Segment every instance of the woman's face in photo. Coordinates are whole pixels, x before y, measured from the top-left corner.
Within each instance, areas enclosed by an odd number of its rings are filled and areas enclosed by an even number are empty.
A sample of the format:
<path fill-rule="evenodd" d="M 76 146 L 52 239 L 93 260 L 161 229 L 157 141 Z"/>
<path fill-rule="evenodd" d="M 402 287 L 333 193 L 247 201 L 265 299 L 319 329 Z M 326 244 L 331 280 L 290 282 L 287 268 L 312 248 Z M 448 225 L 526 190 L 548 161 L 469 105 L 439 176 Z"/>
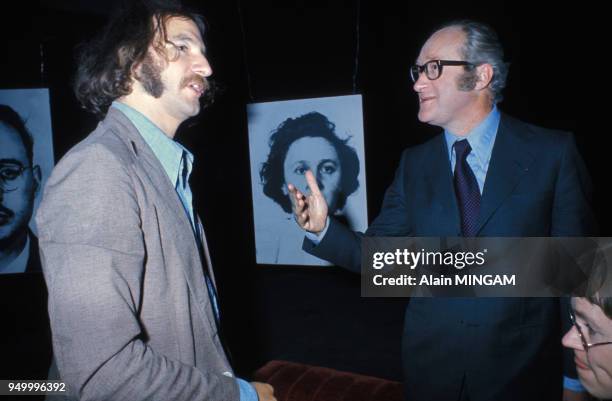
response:
<path fill-rule="evenodd" d="M 340 161 L 337 153 L 333 145 L 328 141 L 321 137 L 302 137 L 291 144 L 287 152 L 283 166 L 284 174 L 285 188 L 288 183 L 295 185 L 303 194 L 310 194 L 306 181 L 305 176 L 306 171 L 311 170 L 316 177 L 319 188 L 327 202 L 330 214 L 334 213 L 336 209 L 338 194 L 340 190 L 340 183 L 342 171 Z"/>
<path fill-rule="evenodd" d="M 612 340 L 612 319 L 608 318 L 599 306 L 593 304 L 584 298 L 572 298 L 572 305 L 576 322 L 563 338 L 563 345 L 574 350 L 575 361 L 578 375 L 585 388 L 593 395 L 599 398 L 608 399 L 612 397 L 612 344 L 606 344 Z M 586 343 L 594 346 L 587 346 L 588 351 L 585 349 L 581 335 Z M 575 326 L 579 326 L 580 330 Z"/>

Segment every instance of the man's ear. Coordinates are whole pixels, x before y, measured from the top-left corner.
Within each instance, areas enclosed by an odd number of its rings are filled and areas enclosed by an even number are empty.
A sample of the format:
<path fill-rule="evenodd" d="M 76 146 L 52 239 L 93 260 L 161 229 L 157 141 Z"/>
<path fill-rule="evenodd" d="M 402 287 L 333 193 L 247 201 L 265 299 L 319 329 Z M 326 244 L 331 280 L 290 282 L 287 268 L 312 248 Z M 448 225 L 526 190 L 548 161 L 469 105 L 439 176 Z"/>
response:
<path fill-rule="evenodd" d="M 493 72 L 494 74 L 493 68 L 491 64 L 486 63 L 476 67 L 476 81 L 475 90 L 481 90 L 487 88 L 490 84 L 493 77 Z"/>
<path fill-rule="evenodd" d="M 39 190 L 41 185 L 41 171 L 39 165 L 34 165 L 32 168 L 32 175 L 34 183 L 34 191 L 32 191 L 36 194 Z"/>
<path fill-rule="evenodd" d="M 133 64 L 130 70 L 131 78 L 132 82 L 140 80 L 139 79 L 142 63 L 142 61 L 141 61 Z"/>

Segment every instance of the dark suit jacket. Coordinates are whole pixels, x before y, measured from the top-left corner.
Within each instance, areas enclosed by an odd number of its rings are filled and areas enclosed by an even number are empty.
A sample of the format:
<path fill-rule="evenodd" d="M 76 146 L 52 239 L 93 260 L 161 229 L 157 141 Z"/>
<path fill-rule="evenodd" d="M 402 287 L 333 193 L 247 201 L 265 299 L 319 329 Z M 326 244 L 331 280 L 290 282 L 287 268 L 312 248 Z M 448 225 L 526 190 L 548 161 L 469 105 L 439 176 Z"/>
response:
<path fill-rule="evenodd" d="M 403 338 L 403 364 L 408 400 L 456 401 L 464 378 L 471 401 L 532 400 L 560 400 L 562 387 L 561 360 L 561 319 L 558 299 L 531 298 L 446 299 L 440 298 L 413 298 L 407 308 Z M 478 236 L 496 237 L 547 236 L 580 236 L 589 234 L 593 226 L 593 218 L 589 208 L 590 180 L 570 134 L 536 127 L 502 114 L 482 195 Z M 405 150 L 392 185 L 387 190 L 381 211 L 364 235 L 376 236 L 461 236 L 460 221 L 445 139 L 442 134 L 421 145 Z M 358 273 L 360 268 L 360 233 L 355 233 L 332 220 L 326 235 L 317 246 L 305 239 L 304 250 Z"/>

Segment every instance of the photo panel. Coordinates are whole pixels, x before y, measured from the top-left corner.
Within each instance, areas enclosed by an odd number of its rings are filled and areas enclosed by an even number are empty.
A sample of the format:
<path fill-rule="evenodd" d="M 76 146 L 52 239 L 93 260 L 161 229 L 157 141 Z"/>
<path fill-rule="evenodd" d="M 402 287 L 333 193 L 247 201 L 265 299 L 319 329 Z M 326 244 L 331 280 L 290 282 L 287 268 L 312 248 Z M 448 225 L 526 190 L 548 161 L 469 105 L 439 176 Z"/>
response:
<path fill-rule="evenodd" d="M 305 252 L 301 248 L 305 232 L 295 222 L 286 185 L 290 183 L 306 194 L 310 193 L 305 178 L 305 171 L 311 170 L 328 205 L 330 216 L 341 221 L 353 230 L 364 231 L 367 227 L 367 210 L 362 102 L 361 95 L 342 96 L 255 103 L 247 105 L 256 252 L 257 264 L 321 266 L 330 264 Z"/>

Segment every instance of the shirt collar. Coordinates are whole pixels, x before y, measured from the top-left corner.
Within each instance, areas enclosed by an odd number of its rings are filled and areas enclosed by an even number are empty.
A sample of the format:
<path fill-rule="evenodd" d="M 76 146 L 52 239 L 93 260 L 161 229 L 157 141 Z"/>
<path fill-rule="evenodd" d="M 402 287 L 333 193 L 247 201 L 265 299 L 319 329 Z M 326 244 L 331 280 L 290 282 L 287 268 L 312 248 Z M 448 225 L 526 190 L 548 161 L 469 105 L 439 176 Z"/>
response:
<path fill-rule="evenodd" d="M 500 120 L 500 113 L 495 104 L 491 111 L 484 120 L 465 136 L 456 135 L 445 129 L 444 133 L 449 154 L 449 159 L 452 159 L 453 152 L 452 148 L 455 142 L 466 138 L 472 149 L 472 153 L 477 157 L 482 166 L 488 165 L 497 133 Z"/>
<path fill-rule="evenodd" d="M 179 175 L 182 170 L 183 155 L 185 155 L 187 168 L 187 181 L 190 175 L 194 158 L 192 153 L 180 144 L 169 137 L 158 127 L 154 123 L 141 113 L 133 108 L 122 102 L 114 101 L 111 105 L 124 113 L 137 129 L 140 134 L 151 149 L 159 161 L 174 187 L 178 186 Z"/>

